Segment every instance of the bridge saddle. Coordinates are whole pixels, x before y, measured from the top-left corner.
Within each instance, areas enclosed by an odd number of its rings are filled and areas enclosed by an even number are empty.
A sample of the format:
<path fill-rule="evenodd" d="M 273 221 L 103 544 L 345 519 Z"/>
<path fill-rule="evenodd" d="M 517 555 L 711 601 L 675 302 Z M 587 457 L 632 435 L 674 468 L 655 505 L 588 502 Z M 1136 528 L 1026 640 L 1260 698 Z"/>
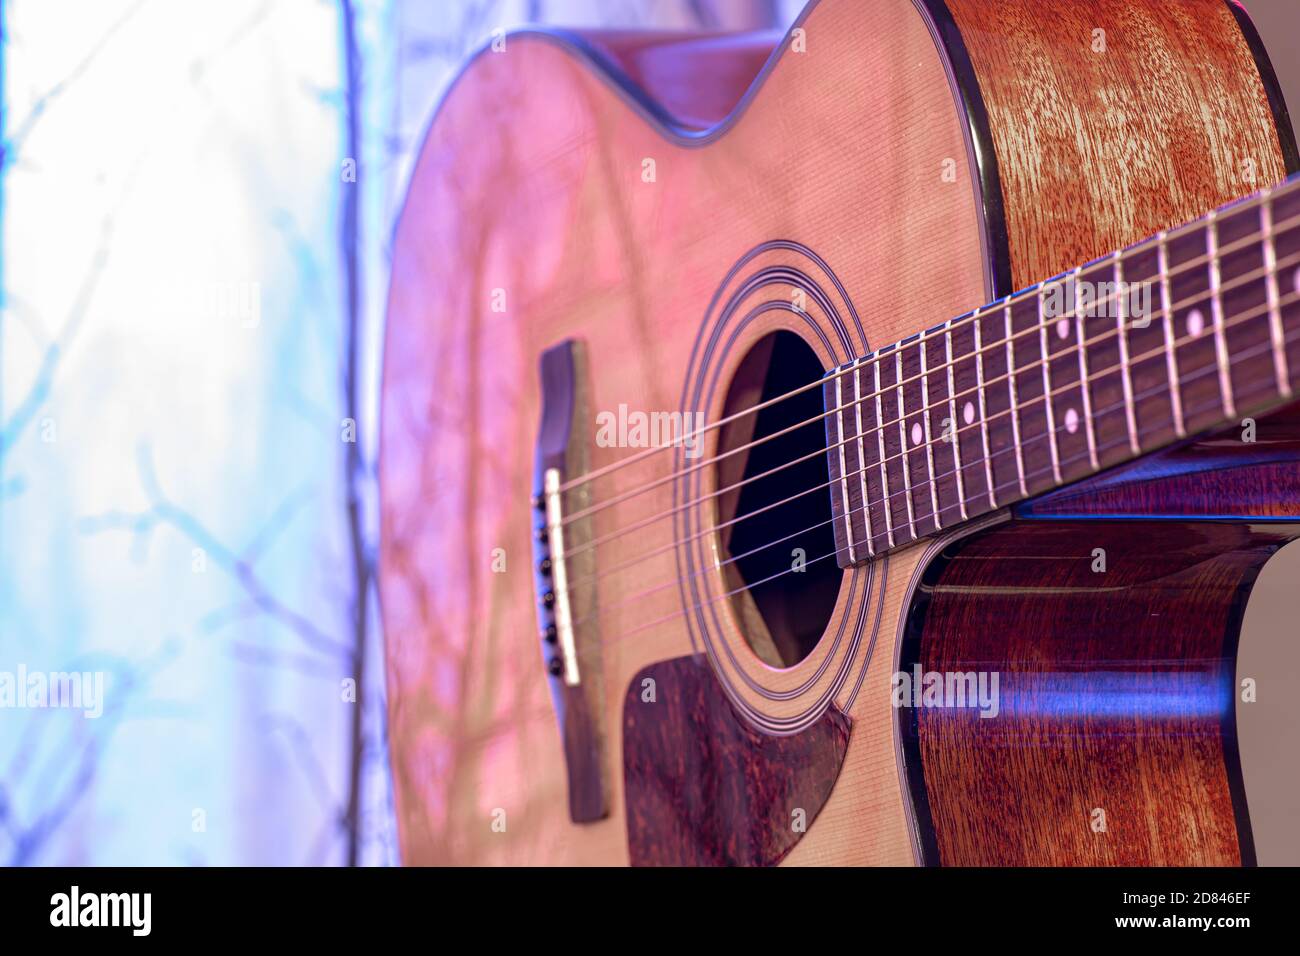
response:
<path fill-rule="evenodd" d="M 591 483 L 565 484 L 587 473 L 589 456 L 584 425 L 588 420 L 583 399 L 586 370 L 585 354 L 580 341 L 567 340 L 545 351 L 540 359 L 542 410 L 536 457 L 535 490 L 533 499 L 535 575 L 542 655 L 561 734 L 567 770 L 570 818 L 576 823 L 596 821 L 608 816 L 610 791 L 605 733 L 601 719 L 604 709 L 604 677 L 596 619 L 595 549 L 588 547 L 592 537 L 591 519 L 581 515 L 591 503 Z"/>

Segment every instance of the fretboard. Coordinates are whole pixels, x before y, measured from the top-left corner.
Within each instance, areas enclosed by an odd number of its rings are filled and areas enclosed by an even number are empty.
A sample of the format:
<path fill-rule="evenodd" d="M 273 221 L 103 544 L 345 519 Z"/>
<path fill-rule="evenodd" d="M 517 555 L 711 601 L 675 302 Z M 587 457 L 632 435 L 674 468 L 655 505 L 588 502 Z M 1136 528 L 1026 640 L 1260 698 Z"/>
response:
<path fill-rule="evenodd" d="M 823 383 L 831 495 L 838 562 L 846 567 L 1208 430 L 1236 423 L 1288 401 L 1300 384 L 1300 178 L 859 358 L 827 374 Z"/>

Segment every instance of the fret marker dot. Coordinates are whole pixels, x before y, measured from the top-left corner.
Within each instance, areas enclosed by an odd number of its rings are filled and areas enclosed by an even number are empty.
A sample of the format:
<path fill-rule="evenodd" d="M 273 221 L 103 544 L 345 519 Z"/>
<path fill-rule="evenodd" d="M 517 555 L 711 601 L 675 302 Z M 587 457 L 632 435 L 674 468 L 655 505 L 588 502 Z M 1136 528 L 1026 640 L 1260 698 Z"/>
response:
<path fill-rule="evenodd" d="M 920 423 L 914 423 L 911 430 L 911 440 L 914 445 L 918 445 L 922 442 L 923 432 L 922 427 Z"/>
<path fill-rule="evenodd" d="M 972 401 L 968 401 L 964 404 L 963 411 L 963 417 L 965 424 L 969 425 L 972 424 L 975 418 L 975 409 Z"/>
<path fill-rule="evenodd" d="M 1056 332 L 1059 338 L 1063 340 L 1068 338 L 1070 333 L 1070 324 L 1068 318 L 1059 318 L 1056 324 Z"/>
<path fill-rule="evenodd" d="M 1300 267 L 1297 267 L 1293 275 L 1293 287 L 1296 293 L 1300 295 Z"/>
<path fill-rule="evenodd" d="M 1079 417 L 1077 411 L 1072 407 L 1067 410 L 1065 417 L 1065 426 L 1068 433 L 1073 434 L 1076 432 L 1079 426 Z"/>
<path fill-rule="evenodd" d="M 1199 337 L 1204 329 L 1204 316 L 1200 309 L 1193 309 L 1188 313 L 1187 320 L 1187 331 L 1190 336 L 1194 338 Z"/>

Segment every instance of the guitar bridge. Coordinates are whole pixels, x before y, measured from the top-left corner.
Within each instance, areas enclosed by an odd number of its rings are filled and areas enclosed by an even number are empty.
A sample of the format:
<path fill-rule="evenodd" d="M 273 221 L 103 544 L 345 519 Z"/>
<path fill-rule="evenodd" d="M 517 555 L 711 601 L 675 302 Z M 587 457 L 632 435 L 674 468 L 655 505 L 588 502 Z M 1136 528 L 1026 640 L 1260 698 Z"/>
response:
<path fill-rule="evenodd" d="M 568 339 L 541 355 L 542 414 L 536 456 L 535 492 L 533 496 L 535 577 L 542 657 L 558 721 L 567 769 L 570 818 L 576 823 L 599 821 L 609 814 L 609 788 L 605 734 L 601 721 L 604 705 L 602 658 L 595 618 L 595 562 L 590 517 L 578 517 L 591 503 L 590 483 L 580 482 L 566 489 L 566 483 L 587 473 L 589 455 L 581 424 L 587 420 L 582 395 L 586 364 L 581 343 Z"/>

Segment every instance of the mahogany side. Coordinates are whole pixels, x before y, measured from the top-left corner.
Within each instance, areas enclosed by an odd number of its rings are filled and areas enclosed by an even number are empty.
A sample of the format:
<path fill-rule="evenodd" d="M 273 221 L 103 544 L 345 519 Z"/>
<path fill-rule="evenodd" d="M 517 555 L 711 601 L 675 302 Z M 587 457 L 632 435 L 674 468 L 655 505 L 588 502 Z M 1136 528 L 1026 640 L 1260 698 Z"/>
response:
<path fill-rule="evenodd" d="M 1172 3 L 1114 0 L 1045 4 L 1040 0 L 944 0 L 961 32 L 987 107 L 1003 193 L 1013 287 L 1021 289 L 1202 215 L 1219 206 L 1285 179 L 1295 149 L 1292 129 L 1274 115 L 1263 69 L 1231 6 L 1223 0 L 1182 0 Z"/>
<path fill-rule="evenodd" d="M 1234 701 L 1236 645 L 1246 597 L 1260 568 L 1279 548 L 1300 535 L 1300 525 L 1134 521 L 1018 521 L 948 548 L 926 573 L 899 666 L 943 673 L 998 673 L 1000 709 L 989 719 L 972 709 L 911 708 L 900 711 L 900 729 L 925 863 L 948 865 L 1250 865 L 1255 856 L 1237 756 Z"/>
<path fill-rule="evenodd" d="M 1017 515 L 1028 518 L 1136 518 L 1238 520 L 1300 518 L 1300 403 L 1293 403 L 1255 421 L 1185 442 L 1140 460 L 1026 502 L 1016 508 Z"/>

